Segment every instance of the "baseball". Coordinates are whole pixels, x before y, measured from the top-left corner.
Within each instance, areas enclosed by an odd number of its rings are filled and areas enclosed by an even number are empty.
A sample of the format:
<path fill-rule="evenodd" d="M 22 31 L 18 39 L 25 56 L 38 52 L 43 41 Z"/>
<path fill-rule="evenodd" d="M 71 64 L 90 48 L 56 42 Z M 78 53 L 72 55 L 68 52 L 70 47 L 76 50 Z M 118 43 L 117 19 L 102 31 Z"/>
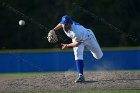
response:
<path fill-rule="evenodd" d="M 20 26 L 24 26 L 25 25 L 25 21 L 24 20 L 20 20 L 19 23 Z"/>

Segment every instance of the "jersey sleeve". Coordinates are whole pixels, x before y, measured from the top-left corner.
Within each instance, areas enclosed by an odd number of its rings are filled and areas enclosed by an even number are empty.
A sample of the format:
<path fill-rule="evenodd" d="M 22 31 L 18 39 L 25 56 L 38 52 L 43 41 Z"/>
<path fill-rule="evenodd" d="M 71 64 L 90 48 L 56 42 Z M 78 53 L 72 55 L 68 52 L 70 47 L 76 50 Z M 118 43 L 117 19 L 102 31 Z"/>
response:
<path fill-rule="evenodd" d="M 80 42 L 80 40 L 76 37 L 75 36 L 72 40 L 72 42 Z"/>

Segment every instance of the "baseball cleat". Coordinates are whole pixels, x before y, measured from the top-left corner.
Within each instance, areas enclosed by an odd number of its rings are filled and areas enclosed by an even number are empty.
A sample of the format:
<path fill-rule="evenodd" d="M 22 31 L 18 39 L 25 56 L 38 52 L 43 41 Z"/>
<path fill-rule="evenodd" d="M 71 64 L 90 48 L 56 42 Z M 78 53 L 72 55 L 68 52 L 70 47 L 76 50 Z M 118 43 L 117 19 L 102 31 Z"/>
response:
<path fill-rule="evenodd" d="M 85 82 L 85 80 L 84 76 L 79 76 L 75 81 L 75 83 L 84 82 Z"/>

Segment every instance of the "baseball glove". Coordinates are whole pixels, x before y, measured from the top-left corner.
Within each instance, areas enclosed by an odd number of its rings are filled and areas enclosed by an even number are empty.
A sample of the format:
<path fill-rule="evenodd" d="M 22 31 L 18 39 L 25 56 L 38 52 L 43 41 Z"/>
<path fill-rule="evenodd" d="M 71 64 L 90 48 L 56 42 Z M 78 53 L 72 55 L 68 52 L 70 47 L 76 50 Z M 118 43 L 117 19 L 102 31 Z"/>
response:
<path fill-rule="evenodd" d="M 47 37 L 49 42 L 52 43 L 56 43 L 58 40 L 57 36 L 54 30 L 50 30 Z"/>

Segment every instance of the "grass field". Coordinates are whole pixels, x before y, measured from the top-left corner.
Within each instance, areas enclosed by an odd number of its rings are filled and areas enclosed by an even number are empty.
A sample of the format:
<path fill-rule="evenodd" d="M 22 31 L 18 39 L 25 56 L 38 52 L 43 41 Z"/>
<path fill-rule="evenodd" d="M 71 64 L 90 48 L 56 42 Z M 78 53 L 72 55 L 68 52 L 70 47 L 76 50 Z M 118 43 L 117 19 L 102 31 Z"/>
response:
<path fill-rule="evenodd" d="M 47 74 L 52 73 L 52 74 L 59 73 L 65 73 L 63 72 L 36 72 L 30 73 L 31 72 L 27 73 L 0 73 L 0 80 L 1 78 L 14 77 L 20 77 L 18 78 L 22 77 L 26 77 L 35 76 Z M 127 70 L 121 71 L 123 70 L 119 70 L 115 72 L 140 72 L 140 70 Z M 87 72 L 91 72 L 93 71 L 89 71 Z M 110 72 L 112 71 L 107 71 Z M 98 72 L 98 71 L 97 70 L 97 72 Z"/>
<path fill-rule="evenodd" d="M 121 90 L 117 89 L 119 90 L 113 89 L 115 90 L 83 90 L 79 91 L 81 90 L 71 91 L 50 91 L 44 92 L 46 91 L 42 92 L 0 92 L 3 93 L 140 93 L 140 90 L 132 90 L 134 89 L 130 90 L 131 89 L 127 90 Z"/>
<path fill-rule="evenodd" d="M 29 72 L 27 73 L 0 73 L 0 77 L 23 77 L 34 76 L 46 74 L 50 73 L 54 74 L 55 73 L 65 73 L 63 72 L 35 72 L 31 73 Z M 117 72 L 140 72 L 140 70 L 115 70 Z M 113 70 L 111 70 L 107 72 L 112 72 Z M 93 71 L 87 71 L 89 72 L 93 72 Z M 99 71 L 95 71 L 94 72 L 98 72 Z"/>
<path fill-rule="evenodd" d="M 83 90 L 81 91 L 62 91 L 50 92 L 46 92 L 49 93 L 140 93 L 140 90 Z"/>
<path fill-rule="evenodd" d="M 117 89 L 119 90 L 115 89 L 113 90 L 84 90 L 78 91 L 80 90 L 70 91 L 51 91 L 37 92 L 0 92 L 3 93 L 140 93 L 140 90 L 132 90 L 134 89 L 130 90 L 121 90 Z"/>

